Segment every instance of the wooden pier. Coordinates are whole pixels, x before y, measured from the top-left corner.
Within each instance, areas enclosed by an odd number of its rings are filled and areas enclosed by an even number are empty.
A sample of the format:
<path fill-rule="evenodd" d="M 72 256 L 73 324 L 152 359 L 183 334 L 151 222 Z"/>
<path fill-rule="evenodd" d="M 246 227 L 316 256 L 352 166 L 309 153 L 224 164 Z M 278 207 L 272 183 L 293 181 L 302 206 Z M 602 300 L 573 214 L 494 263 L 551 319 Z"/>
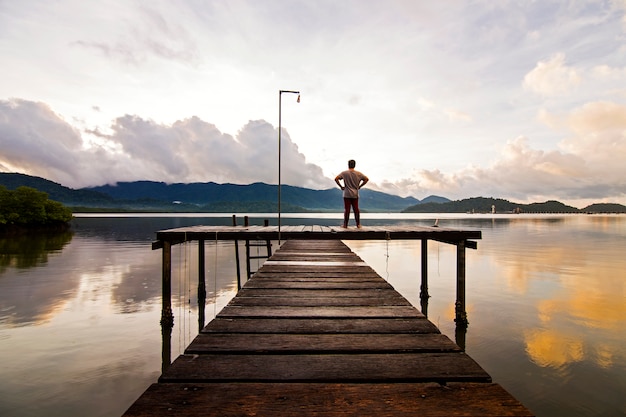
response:
<path fill-rule="evenodd" d="M 342 416 L 532 416 L 530 412 L 499 385 L 492 382 L 490 376 L 456 344 L 443 334 L 421 313 L 339 240 L 293 240 L 283 231 L 286 241 L 212 321 L 206 325 L 182 355 L 178 357 L 129 409 L 125 416 Z M 173 240 L 163 239 L 154 246 L 166 248 Z M 166 233 L 161 238 L 174 238 Z M 191 237 L 197 240 L 207 235 Z"/>
<path fill-rule="evenodd" d="M 454 245 L 457 249 L 456 298 L 455 305 L 455 322 L 467 324 L 467 318 L 465 300 L 465 270 L 466 248 L 477 249 L 476 239 L 481 239 L 482 235 L 480 230 L 461 230 L 431 226 L 385 226 L 354 228 L 347 228 L 315 225 L 311 226 L 289 226 L 281 228 L 274 226 L 248 226 L 236 226 L 236 219 L 233 215 L 233 226 L 196 226 L 157 231 L 157 240 L 152 244 L 152 249 L 162 249 L 163 257 L 162 285 L 163 291 L 162 323 L 171 323 L 173 319 L 171 308 L 171 246 L 190 241 L 199 241 L 199 298 L 203 300 L 204 288 L 204 241 L 213 241 L 228 240 L 236 242 L 242 240 L 248 241 L 253 240 L 294 240 L 421 240 L 421 270 L 420 299 L 425 300 L 429 299 L 428 286 L 428 241 L 432 240 Z M 238 245 L 235 245 L 237 257 L 238 285 L 239 283 L 239 264 Z"/>

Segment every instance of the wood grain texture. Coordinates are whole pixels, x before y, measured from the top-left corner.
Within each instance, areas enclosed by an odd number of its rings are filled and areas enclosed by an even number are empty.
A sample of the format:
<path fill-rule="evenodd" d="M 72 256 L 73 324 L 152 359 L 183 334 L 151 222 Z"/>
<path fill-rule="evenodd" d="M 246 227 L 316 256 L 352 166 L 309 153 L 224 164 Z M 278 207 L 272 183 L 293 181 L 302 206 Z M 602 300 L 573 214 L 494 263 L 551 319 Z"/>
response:
<path fill-rule="evenodd" d="M 128 410 L 124 416 L 254 416 L 258 417 L 303 416 L 341 417 L 460 416 L 533 416 L 528 410 L 500 386 L 493 383 L 488 373 L 377 274 L 338 240 L 289 240 L 270 258 L 277 261 L 264 264 L 214 319 L 206 325 L 181 356 L 164 370 L 157 384 L 153 384 Z M 289 227 L 285 233 L 315 233 L 315 228 Z M 417 228 L 414 233 L 441 233 L 430 229 Z M 382 228 L 372 228 L 371 233 L 390 232 Z M 250 227 L 250 233 L 267 230 L 259 227 Z"/>
<path fill-rule="evenodd" d="M 532 417 L 532 413 L 514 399 L 499 385 L 491 383 L 452 383 L 445 385 L 430 383 L 363 384 L 241 383 L 195 384 L 162 383 L 152 385 L 146 392 L 126 413 L 126 417 L 145 417 L 157 415 L 165 415 L 181 417 L 209 416 L 236 417 L 246 416 L 265 417 L 287 416 L 310 417 L 445 417 L 470 416 L 499 417 Z"/>

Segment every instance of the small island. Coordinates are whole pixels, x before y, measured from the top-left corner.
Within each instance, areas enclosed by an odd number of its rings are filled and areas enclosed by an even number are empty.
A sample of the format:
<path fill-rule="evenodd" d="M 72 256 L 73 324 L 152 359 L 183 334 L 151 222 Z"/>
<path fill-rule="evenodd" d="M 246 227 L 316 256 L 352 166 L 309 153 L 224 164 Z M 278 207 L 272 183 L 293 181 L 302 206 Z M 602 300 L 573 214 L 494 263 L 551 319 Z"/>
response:
<path fill-rule="evenodd" d="M 35 230 L 39 231 L 58 230 L 63 230 L 67 229 L 72 218 L 72 211 L 59 202 L 48 199 L 48 194 L 30 187 L 23 186 L 19 187 L 14 190 L 9 190 L 0 184 L 0 234 L 17 233 Z"/>

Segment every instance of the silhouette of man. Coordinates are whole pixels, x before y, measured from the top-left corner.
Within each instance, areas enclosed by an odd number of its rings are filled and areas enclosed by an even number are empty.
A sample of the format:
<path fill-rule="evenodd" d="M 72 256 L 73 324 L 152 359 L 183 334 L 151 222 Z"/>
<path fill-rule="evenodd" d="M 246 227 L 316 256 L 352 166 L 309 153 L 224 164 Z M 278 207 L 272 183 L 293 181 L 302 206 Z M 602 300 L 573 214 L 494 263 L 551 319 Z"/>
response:
<path fill-rule="evenodd" d="M 343 192 L 344 204 L 344 218 L 343 227 L 347 229 L 349 220 L 351 207 L 354 213 L 357 228 L 361 228 L 360 217 L 360 212 L 358 204 L 359 195 L 358 190 L 364 186 L 369 180 L 367 176 L 360 172 L 355 170 L 356 165 L 355 160 L 348 160 L 348 170 L 342 172 L 336 176 L 335 181 Z M 343 185 L 341 184 L 340 180 L 343 180 Z"/>

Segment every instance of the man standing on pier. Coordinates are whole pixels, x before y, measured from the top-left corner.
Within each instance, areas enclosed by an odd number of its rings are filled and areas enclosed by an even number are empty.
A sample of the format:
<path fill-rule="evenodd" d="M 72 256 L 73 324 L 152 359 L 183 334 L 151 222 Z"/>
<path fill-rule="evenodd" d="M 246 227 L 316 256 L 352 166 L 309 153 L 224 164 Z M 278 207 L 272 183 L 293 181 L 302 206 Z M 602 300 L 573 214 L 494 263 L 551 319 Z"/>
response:
<path fill-rule="evenodd" d="M 369 180 L 367 176 L 360 172 L 355 170 L 355 160 L 348 160 L 348 170 L 342 172 L 336 176 L 335 181 L 343 192 L 344 204 L 344 218 L 343 227 L 347 228 L 349 220 L 351 206 L 354 213 L 357 228 L 361 228 L 359 207 L 358 202 L 359 195 L 358 190 L 364 186 Z M 343 186 L 340 181 L 340 180 L 343 180 Z"/>

